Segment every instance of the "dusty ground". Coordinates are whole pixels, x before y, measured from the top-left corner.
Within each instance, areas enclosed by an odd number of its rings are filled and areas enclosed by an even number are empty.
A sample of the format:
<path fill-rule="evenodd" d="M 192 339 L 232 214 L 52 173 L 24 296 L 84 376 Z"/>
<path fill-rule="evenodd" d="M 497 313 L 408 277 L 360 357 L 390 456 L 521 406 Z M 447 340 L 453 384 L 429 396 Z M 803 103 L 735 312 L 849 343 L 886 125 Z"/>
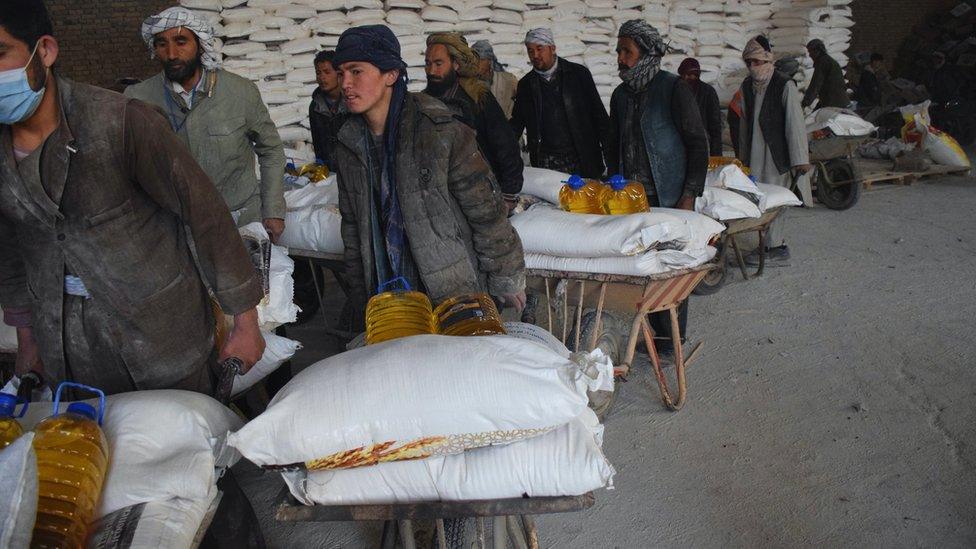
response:
<path fill-rule="evenodd" d="M 597 504 L 585 512 L 539 518 L 544 547 L 688 547 L 770 546 L 973 547 L 976 543 L 976 310 L 976 183 L 972 179 L 950 178 L 905 187 L 882 187 L 863 194 L 860 204 L 846 213 L 817 209 L 791 211 L 789 237 L 793 258 L 790 267 L 770 269 L 762 279 L 744 283 L 737 278 L 716 295 L 692 298 L 691 339 L 705 339 L 704 352 L 689 373 L 690 403 L 679 413 L 664 412 L 646 366 L 621 387 L 617 403 L 607 419 L 605 452 L 618 471 L 615 490 L 597 492 Z M 376 526 L 344 524 L 274 524 L 270 504 L 282 483 L 243 464 L 239 468 L 272 547 L 363 547 L 378 540 Z M 330 347 L 306 328 L 293 333 L 310 344 L 296 362 L 303 365 Z"/>

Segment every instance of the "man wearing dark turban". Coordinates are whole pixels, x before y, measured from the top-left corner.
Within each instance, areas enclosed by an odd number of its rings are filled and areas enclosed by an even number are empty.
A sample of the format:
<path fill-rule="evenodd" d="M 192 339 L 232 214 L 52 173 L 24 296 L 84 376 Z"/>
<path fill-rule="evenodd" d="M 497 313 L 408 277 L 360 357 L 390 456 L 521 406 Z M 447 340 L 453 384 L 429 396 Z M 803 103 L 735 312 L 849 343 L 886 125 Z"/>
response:
<path fill-rule="evenodd" d="M 660 60 L 668 48 L 654 27 L 641 20 L 630 20 L 623 25 L 618 34 L 617 48 L 619 72 L 623 83 L 613 91 L 610 107 L 611 137 L 607 155 L 611 173 L 619 173 L 628 179 L 642 182 L 651 206 L 694 210 L 696 197 L 702 194 L 708 163 L 708 141 L 695 98 L 690 88 L 677 75 L 660 69 Z M 671 323 L 668 313 L 654 313 L 649 318 L 655 333 L 668 339 L 657 346 L 658 350 L 666 355 L 673 351 L 670 346 Z M 687 322 L 687 301 L 679 310 L 679 329 L 684 335 Z"/>
<path fill-rule="evenodd" d="M 458 121 L 443 103 L 424 94 L 407 93 L 406 66 L 400 55 L 400 45 L 390 29 L 379 24 L 350 28 L 340 36 L 333 61 L 340 74 L 343 96 L 350 115 L 339 131 L 335 153 L 349 300 L 355 328 L 361 328 L 367 298 L 400 278 L 411 288 L 426 293 L 435 304 L 455 295 L 486 292 L 504 304 L 519 308 L 525 305 L 525 277 L 522 244 L 510 223 L 501 193 L 494 187 L 490 170 L 478 149 L 473 129 Z"/>
<path fill-rule="evenodd" d="M 830 56 L 823 41 L 815 38 L 807 44 L 807 50 L 809 55 L 814 62 L 814 74 L 803 98 L 802 105 L 805 108 L 813 104 L 814 100 L 817 100 L 817 108 L 832 107 L 844 108 L 848 107 L 850 102 L 847 92 L 847 86 L 842 69 L 837 61 Z"/>
<path fill-rule="evenodd" d="M 459 119 L 476 131 L 478 146 L 490 166 L 510 210 L 514 207 L 523 182 L 523 166 L 518 143 L 499 104 L 490 91 L 487 84 L 479 78 L 479 57 L 468 45 L 464 37 L 457 33 L 435 33 L 428 36 L 425 63 L 428 84 L 425 93 L 442 101 L 455 112 Z"/>

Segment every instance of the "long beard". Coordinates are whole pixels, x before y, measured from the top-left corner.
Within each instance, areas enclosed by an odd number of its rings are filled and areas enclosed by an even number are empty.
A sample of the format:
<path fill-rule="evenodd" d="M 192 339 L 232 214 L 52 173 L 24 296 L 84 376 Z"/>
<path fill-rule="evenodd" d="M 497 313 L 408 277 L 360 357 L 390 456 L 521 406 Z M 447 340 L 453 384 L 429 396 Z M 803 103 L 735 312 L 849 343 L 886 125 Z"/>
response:
<path fill-rule="evenodd" d="M 447 93 L 450 89 L 454 87 L 457 81 L 457 77 L 455 73 L 452 72 L 442 79 L 435 80 L 428 76 L 427 85 L 424 92 L 435 97 L 440 97 Z"/>
<path fill-rule="evenodd" d="M 201 65 L 201 59 L 199 55 L 181 66 L 179 63 L 163 63 L 164 73 L 167 79 L 174 82 L 182 82 L 193 76 Z"/>

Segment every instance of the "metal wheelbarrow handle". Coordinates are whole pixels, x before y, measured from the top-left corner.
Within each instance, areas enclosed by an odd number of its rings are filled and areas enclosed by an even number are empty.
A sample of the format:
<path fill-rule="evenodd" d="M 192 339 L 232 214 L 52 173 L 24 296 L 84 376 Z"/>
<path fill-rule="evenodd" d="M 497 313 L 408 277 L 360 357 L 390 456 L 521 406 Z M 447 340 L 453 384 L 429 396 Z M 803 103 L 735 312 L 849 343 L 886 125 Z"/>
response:
<path fill-rule="evenodd" d="M 233 386 L 235 378 L 243 372 L 243 361 L 236 357 L 230 357 L 218 365 L 219 373 L 219 379 L 216 392 L 216 397 L 218 401 L 225 405 L 230 403 Z"/>

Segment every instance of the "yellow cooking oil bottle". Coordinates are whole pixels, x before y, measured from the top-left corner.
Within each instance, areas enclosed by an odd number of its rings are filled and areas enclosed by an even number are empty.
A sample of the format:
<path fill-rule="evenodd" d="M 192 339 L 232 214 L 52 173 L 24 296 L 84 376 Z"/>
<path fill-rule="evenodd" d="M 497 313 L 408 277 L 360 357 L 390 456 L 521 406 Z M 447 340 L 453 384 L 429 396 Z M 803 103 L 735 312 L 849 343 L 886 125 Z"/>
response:
<path fill-rule="evenodd" d="M 27 404 L 25 402 L 20 414 L 15 416 L 16 405 L 22 400 L 15 395 L 0 392 L 0 450 L 8 446 L 23 434 L 23 430 L 15 418 L 23 416 L 27 408 Z"/>
<path fill-rule="evenodd" d="M 32 536 L 32 548 L 80 548 L 84 546 L 101 492 L 109 458 L 107 441 L 100 427 L 105 411 L 105 397 L 102 391 L 84 385 L 66 382 L 59 385 L 54 402 L 54 415 L 42 421 L 35 427 L 33 445 L 37 457 L 38 479 L 38 500 L 36 520 Z M 58 413 L 62 389 L 71 387 L 99 394 L 100 409 L 86 402 L 72 402 L 63 413 Z"/>
<path fill-rule="evenodd" d="M 716 156 L 710 156 L 708 166 L 709 171 L 722 167 L 726 165 L 733 164 L 740 168 L 746 175 L 750 175 L 750 169 L 744 165 L 741 161 L 734 157 Z"/>
<path fill-rule="evenodd" d="M 313 183 L 322 181 L 328 177 L 330 173 L 328 167 L 319 161 L 316 162 L 308 163 L 301 166 L 298 171 L 298 175 L 307 177 Z"/>
<path fill-rule="evenodd" d="M 441 303 L 434 311 L 440 334 L 454 336 L 472 336 L 502 334 L 506 333 L 499 313 L 494 301 L 487 293 L 475 293 L 456 296 L 448 299 Z"/>
<path fill-rule="evenodd" d="M 402 276 L 381 285 L 377 294 L 369 299 L 366 309 L 366 345 L 409 336 L 436 333 L 435 319 L 429 298 L 422 292 L 412 291 Z M 397 282 L 401 282 L 405 289 L 399 290 L 381 291 Z"/>
<path fill-rule="evenodd" d="M 601 196 L 606 191 L 606 187 L 599 182 L 591 179 L 586 179 L 574 174 L 568 179 L 560 190 L 559 197 L 560 205 L 562 209 L 573 213 L 602 214 Z"/>
<path fill-rule="evenodd" d="M 627 180 L 621 175 L 617 174 L 611 177 L 608 182 L 609 190 L 602 195 L 602 207 L 605 214 L 620 215 L 646 212 L 650 210 L 648 200 L 643 186 L 640 182 Z"/>

